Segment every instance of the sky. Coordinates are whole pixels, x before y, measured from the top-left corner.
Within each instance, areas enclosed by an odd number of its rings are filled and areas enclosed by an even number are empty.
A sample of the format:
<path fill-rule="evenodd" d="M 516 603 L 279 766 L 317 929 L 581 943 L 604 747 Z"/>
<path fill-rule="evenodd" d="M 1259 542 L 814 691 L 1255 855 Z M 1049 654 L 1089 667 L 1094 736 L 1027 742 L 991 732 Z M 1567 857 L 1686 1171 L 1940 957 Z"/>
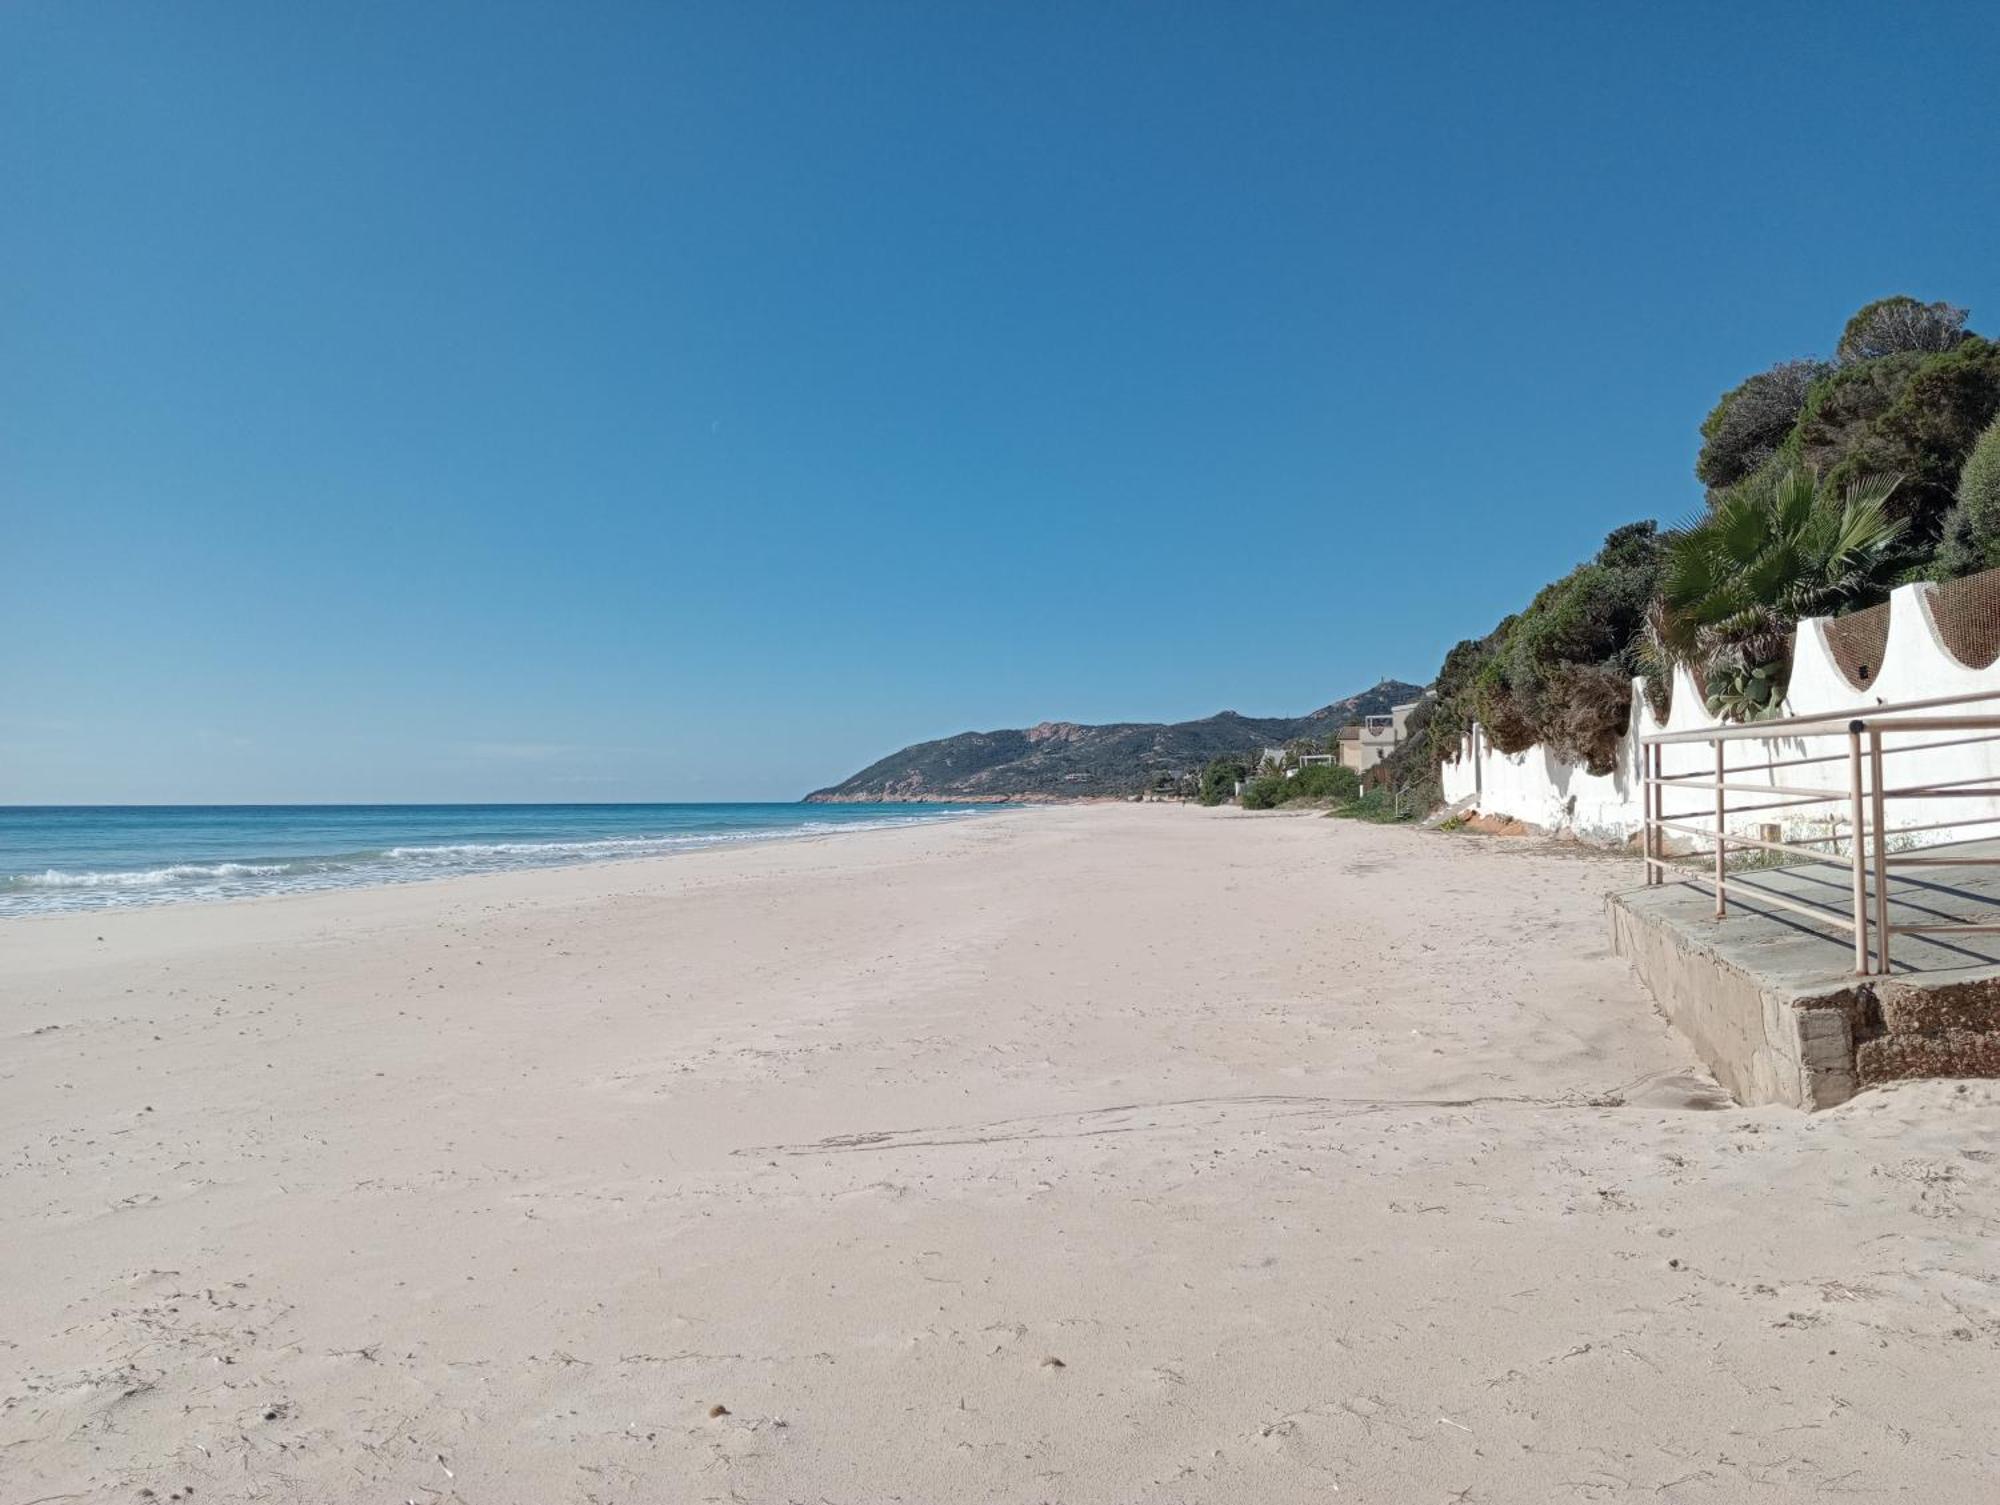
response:
<path fill-rule="evenodd" d="M 1631 519 L 1689 514 L 1698 424 L 1721 390 L 1781 358 L 1829 352 L 1852 309 L 1894 291 L 1971 306 L 1973 328 L 2000 332 L 2000 6 L 768 3 L 148 4 L 9 0 L 0 25 L 0 803 L 794 799 L 916 739 L 1033 723 L 1301 713 L 1389 676 L 1418 681 Z"/>

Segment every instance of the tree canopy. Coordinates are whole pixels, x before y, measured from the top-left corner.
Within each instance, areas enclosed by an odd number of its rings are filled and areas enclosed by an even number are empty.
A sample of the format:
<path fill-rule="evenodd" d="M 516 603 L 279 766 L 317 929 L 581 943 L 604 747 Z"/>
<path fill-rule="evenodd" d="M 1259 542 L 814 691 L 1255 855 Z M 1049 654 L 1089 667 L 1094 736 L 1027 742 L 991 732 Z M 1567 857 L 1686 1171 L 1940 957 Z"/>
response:
<path fill-rule="evenodd" d="M 1598 771 L 1609 771 L 1630 714 L 1630 679 L 1637 669 L 1648 609 L 1657 592 L 1661 544 L 1656 523 L 1639 522 L 1613 531 L 1594 558 L 1540 591 L 1524 611 L 1505 622 L 1468 654 L 1465 643 L 1454 650 L 1460 662 L 1446 664 L 1439 681 L 1470 678 L 1472 712 L 1503 751 L 1518 751 L 1539 742 Z"/>
<path fill-rule="evenodd" d="M 1936 562 L 1936 579 L 1952 579 L 2000 566 L 2000 418 L 1985 428 L 1962 469 L 1954 507 L 1946 516 Z"/>
<path fill-rule="evenodd" d="M 1746 478 L 1771 459 L 1798 421 L 1813 384 L 1833 369 L 1825 363 L 1808 359 L 1785 361 L 1745 380 L 1722 397 L 1700 427 L 1704 442 L 1696 459 L 1696 476 L 1709 488 L 1726 487 Z"/>
<path fill-rule="evenodd" d="M 1942 302 L 1924 303 L 1908 295 L 1894 295 L 1866 304 L 1848 320 L 1836 348 L 1836 359 L 1844 365 L 1905 352 L 1933 353 L 1948 350 L 1967 337 L 1964 327 L 1969 310 Z"/>
<path fill-rule="evenodd" d="M 1685 664 L 1719 710 L 1736 717 L 1763 714 L 1782 700 L 1794 627 L 1805 616 L 1835 615 L 1876 604 L 1901 580 L 1950 578 L 2000 565 L 2000 345 L 1967 329 L 1967 309 L 1899 294 L 1869 302 L 1844 323 L 1831 361 L 1804 356 L 1780 361 L 1725 391 L 1702 421 L 1694 467 L 1706 504 L 1688 523 L 1663 535 L 1653 522 L 1634 523 L 1609 535 L 1597 554 L 1547 586 L 1484 636 L 1458 642 L 1440 667 L 1424 750 L 1434 759 L 1451 758 L 1475 718 L 1496 748 L 1516 752 L 1538 743 L 1601 774 L 1613 768 L 1630 718 L 1632 679 L 1643 675 L 1659 709 L 1673 667 Z"/>

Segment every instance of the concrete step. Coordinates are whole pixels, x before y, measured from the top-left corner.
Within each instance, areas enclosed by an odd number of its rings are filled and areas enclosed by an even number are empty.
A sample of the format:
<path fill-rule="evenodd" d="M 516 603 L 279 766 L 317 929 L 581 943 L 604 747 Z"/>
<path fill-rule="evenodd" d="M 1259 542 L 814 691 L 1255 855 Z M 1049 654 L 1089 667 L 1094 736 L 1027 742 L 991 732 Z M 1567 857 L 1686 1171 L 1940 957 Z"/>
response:
<path fill-rule="evenodd" d="M 1989 934 L 1939 940 L 1898 937 L 1892 952 L 1899 969 L 1887 978 L 1856 975 L 1850 935 L 1733 891 L 1729 916 L 1716 920 L 1710 891 L 1691 883 L 1670 883 L 1611 895 L 1609 915 L 1614 949 L 1631 962 L 1657 1002 L 1721 1083 L 1743 1104 L 1782 1103 L 1808 1109 L 1831 1107 L 1873 1083 L 1907 1077 L 2000 1077 L 2000 949 Z M 1834 869 L 1768 870 L 1745 877 L 1797 901 L 1826 903 L 1830 913 L 1846 914 Z M 1900 895 L 1892 886 L 1892 909 L 1933 913 L 1941 883 L 1929 878 Z"/>

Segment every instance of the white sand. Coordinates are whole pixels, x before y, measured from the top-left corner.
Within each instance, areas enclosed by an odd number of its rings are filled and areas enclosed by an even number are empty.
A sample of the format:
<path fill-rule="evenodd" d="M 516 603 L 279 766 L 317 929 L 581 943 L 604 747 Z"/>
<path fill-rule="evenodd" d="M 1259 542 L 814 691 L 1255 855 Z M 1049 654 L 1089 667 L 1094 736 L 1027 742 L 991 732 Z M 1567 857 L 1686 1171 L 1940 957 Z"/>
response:
<path fill-rule="evenodd" d="M 2000 1092 L 1940 1082 L 1871 1093 L 1825 1116 L 1725 1107 L 1606 944 L 1599 896 L 1637 868 L 1520 842 L 1387 831 L 1321 819 L 1127 807 L 1054 811 L 633 864 L 274 900 L 11 922 L 0 939 L 0 1505 L 50 1500 L 454 1501 L 1471 1501 L 1989 1501 L 2000 1497 Z"/>

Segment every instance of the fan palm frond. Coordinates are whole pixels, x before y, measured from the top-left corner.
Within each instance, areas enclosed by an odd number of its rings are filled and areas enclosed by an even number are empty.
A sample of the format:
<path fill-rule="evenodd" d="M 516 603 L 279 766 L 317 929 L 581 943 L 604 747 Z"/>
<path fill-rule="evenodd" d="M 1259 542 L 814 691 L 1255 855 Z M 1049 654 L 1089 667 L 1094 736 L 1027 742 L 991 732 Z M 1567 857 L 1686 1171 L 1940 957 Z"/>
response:
<path fill-rule="evenodd" d="M 1785 658 L 1791 629 L 1799 619 L 1868 603 L 1884 594 L 1894 574 L 1904 525 L 1886 512 L 1898 478 L 1867 477 L 1836 493 L 1811 469 L 1794 469 L 1738 487 L 1719 499 L 1709 513 L 1667 534 L 1659 602 L 1647 625 L 1648 651 L 1661 666 L 1684 662 L 1702 675 L 1720 673 L 1742 692 L 1726 697 L 1735 705 L 1775 703 L 1764 693 Z"/>

